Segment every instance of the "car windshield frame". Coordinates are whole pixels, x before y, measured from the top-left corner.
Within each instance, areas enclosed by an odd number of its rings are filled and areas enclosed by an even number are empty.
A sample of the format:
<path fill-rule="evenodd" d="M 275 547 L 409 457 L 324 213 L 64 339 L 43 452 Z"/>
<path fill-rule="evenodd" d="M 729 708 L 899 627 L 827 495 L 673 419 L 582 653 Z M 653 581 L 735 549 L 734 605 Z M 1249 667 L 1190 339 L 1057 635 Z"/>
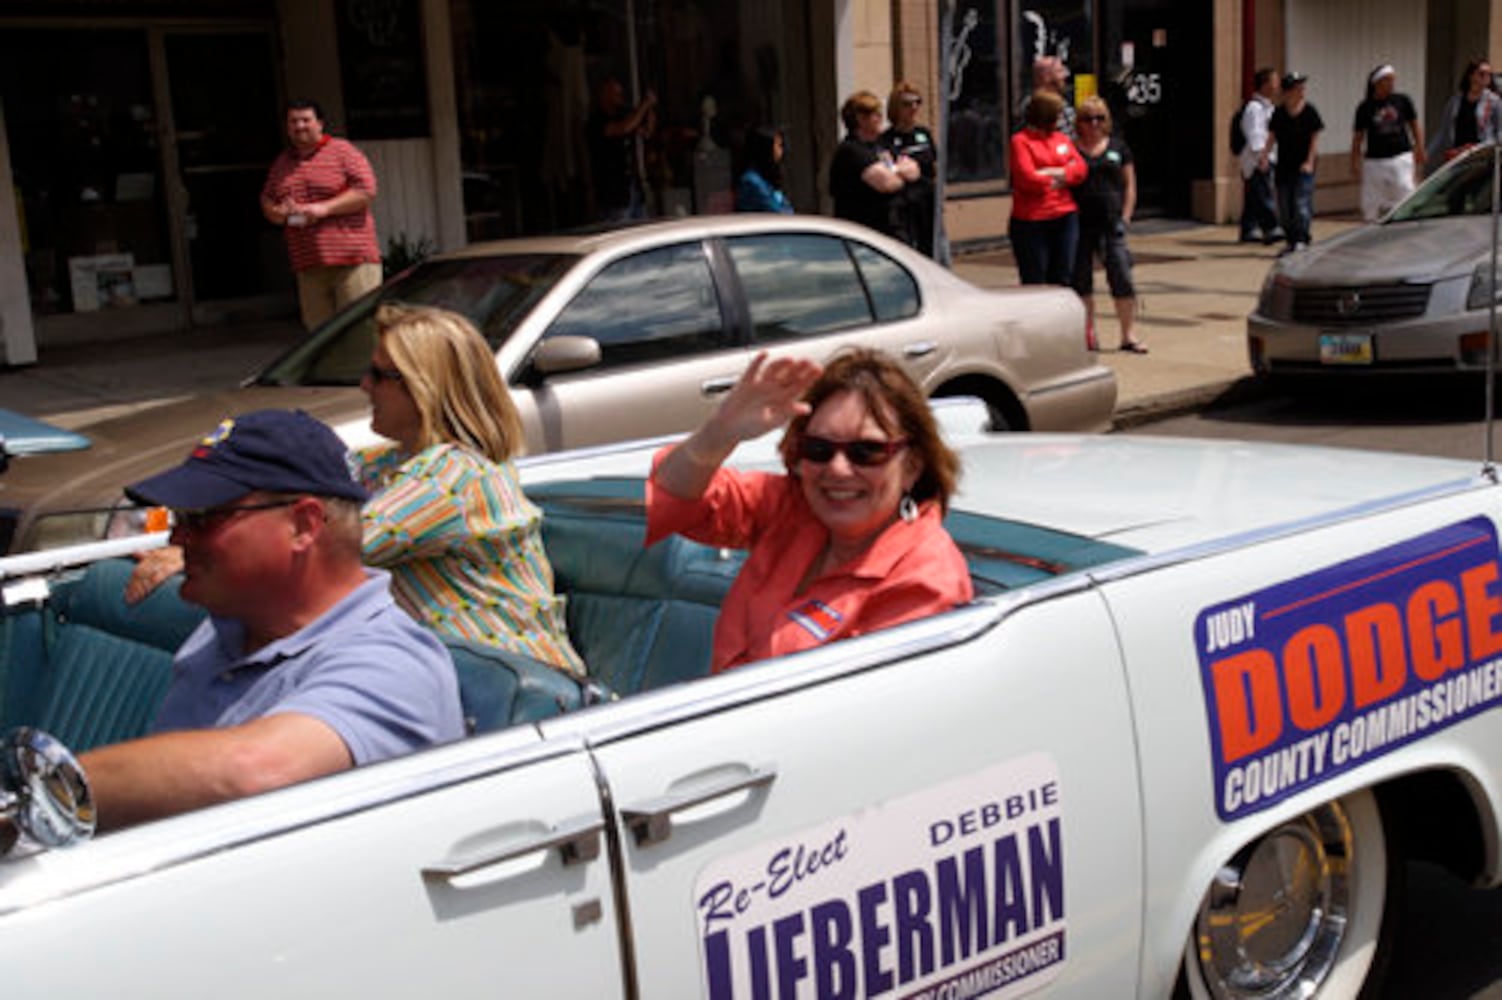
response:
<path fill-rule="evenodd" d="M 375 342 L 374 312 L 384 302 L 436 306 L 460 312 L 472 320 L 492 349 L 497 351 L 539 303 L 584 256 L 578 253 L 500 253 L 436 259 L 422 262 L 354 302 L 314 330 L 308 338 L 276 358 L 252 379 L 252 384 L 267 386 L 357 386 L 367 369 Z"/>
<path fill-rule="evenodd" d="M 1491 152 L 1494 147 L 1488 147 L 1484 151 L 1457 159 L 1427 179 L 1384 220 L 1383 225 L 1436 219 L 1486 216 L 1491 214 L 1492 163 Z"/>

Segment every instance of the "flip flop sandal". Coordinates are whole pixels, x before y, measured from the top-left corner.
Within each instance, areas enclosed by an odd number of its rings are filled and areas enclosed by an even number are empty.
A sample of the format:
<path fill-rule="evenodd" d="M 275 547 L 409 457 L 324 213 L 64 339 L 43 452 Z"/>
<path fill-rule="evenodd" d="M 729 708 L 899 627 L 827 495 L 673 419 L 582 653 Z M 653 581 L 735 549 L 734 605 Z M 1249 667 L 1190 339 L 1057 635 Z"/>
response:
<path fill-rule="evenodd" d="M 1147 345 L 1140 341 L 1134 341 L 1120 345 L 1121 352 L 1145 355 L 1149 353 L 1149 349 Z"/>

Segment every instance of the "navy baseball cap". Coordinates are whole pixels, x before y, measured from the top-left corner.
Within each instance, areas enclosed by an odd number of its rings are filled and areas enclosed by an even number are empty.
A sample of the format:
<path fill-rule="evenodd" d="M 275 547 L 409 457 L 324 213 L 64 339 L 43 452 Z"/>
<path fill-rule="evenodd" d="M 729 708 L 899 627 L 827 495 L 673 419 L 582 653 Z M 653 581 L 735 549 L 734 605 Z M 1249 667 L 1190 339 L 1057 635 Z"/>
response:
<path fill-rule="evenodd" d="M 201 440 L 181 465 L 127 487 L 125 494 L 138 503 L 182 509 L 205 509 L 224 505 L 254 491 L 307 494 L 345 498 L 364 503 L 369 493 L 353 478 L 344 444 L 328 426 L 301 410 L 259 410 L 224 419 L 212 433 Z"/>

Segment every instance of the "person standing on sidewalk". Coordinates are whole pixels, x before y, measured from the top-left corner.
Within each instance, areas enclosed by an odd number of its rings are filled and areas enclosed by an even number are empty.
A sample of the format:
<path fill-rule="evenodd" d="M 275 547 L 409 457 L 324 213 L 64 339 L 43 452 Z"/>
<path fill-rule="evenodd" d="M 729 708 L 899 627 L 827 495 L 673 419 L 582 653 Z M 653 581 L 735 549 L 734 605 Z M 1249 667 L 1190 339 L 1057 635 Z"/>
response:
<path fill-rule="evenodd" d="M 1008 232 L 1022 284 L 1052 284 L 1071 287 L 1079 233 L 1078 210 L 1070 189 L 1084 180 L 1088 172 L 1085 163 L 1070 138 L 1057 128 L 1064 100 L 1052 91 L 1039 88 L 1029 101 L 1025 128 L 1011 137 L 1010 147 L 1013 170 L 1013 200 Z"/>
<path fill-rule="evenodd" d="M 1283 101 L 1273 114 L 1270 123 L 1272 138 L 1268 148 L 1278 157 L 1274 171 L 1279 211 L 1285 234 L 1287 252 L 1306 248 L 1311 239 L 1312 211 L 1318 136 L 1325 126 L 1315 106 L 1306 99 L 1307 75 L 1290 71 L 1282 79 Z"/>
<path fill-rule="evenodd" d="M 1073 192 L 1078 207 L 1080 231 L 1074 266 L 1074 287 L 1087 307 L 1087 347 L 1098 350 L 1093 293 L 1093 265 L 1097 255 L 1103 261 L 1120 328 L 1120 351 L 1145 355 L 1149 348 L 1134 336 L 1133 329 L 1137 303 L 1125 235 L 1136 207 L 1136 176 L 1132 152 L 1122 139 L 1112 134 L 1111 115 L 1105 101 L 1093 95 L 1085 99 L 1078 110 L 1076 147 L 1087 167 L 1087 177 Z"/>
<path fill-rule="evenodd" d="M 935 223 L 935 204 L 936 150 L 931 131 L 916 122 L 923 103 L 921 93 L 907 81 L 900 81 L 894 85 L 887 103 L 887 114 L 890 126 L 880 137 L 880 143 L 895 159 L 904 156 L 911 158 L 919 167 L 919 179 L 907 184 L 895 198 L 897 210 L 897 223 L 902 239 L 926 256 L 933 257 Z"/>
<path fill-rule="evenodd" d="M 1436 169 L 1477 143 L 1495 142 L 1502 134 L 1502 98 L 1492 89 L 1493 69 L 1486 58 L 1477 57 L 1468 62 L 1461 76 L 1457 90 L 1449 97 L 1441 115 L 1438 129 L 1434 132 L 1426 150 L 1427 161 Z"/>
<path fill-rule="evenodd" d="M 315 100 L 294 100 L 287 105 L 286 124 L 289 145 L 272 164 L 261 195 L 261 209 L 267 221 L 283 227 L 291 264 L 297 278 L 302 321 L 309 331 L 350 302 L 382 284 L 381 255 L 370 206 L 377 193 L 377 181 L 368 159 L 350 142 L 326 134 L 324 112 Z"/>
<path fill-rule="evenodd" d="M 894 155 L 878 142 L 882 133 L 883 111 L 881 100 L 871 91 L 859 91 L 845 101 L 841 109 L 841 118 L 849 132 L 837 148 L 829 169 L 829 190 L 833 200 L 835 217 L 855 222 L 896 239 L 904 238 L 898 224 L 896 197 L 908 184 L 917 182 L 922 175 L 918 163 L 906 154 Z"/>
<path fill-rule="evenodd" d="M 1243 208 L 1240 221 L 1240 241 L 1272 244 L 1282 239 L 1276 208 L 1272 165 L 1276 160 L 1276 151 L 1269 148 L 1270 137 L 1269 126 L 1279 89 L 1279 81 L 1275 70 L 1269 66 L 1257 70 L 1254 77 L 1255 91 L 1245 105 L 1241 117 L 1241 130 L 1246 142 L 1240 154 L 1240 169 L 1244 182 Z"/>
<path fill-rule="evenodd" d="M 1423 134 L 1413 103 L 1407 95 L 1395 91 L 1396 74 L 1393 66 L 1384 63 L 1370 73 L 1366 97 L 1356 109 L 1351 150 L 1351 175 L 1361 181 L 1361 208 L 1364 221 L 1375 221 L 1410 194 L 1415 188 L 1415 171 L 1426 162 Z"/>

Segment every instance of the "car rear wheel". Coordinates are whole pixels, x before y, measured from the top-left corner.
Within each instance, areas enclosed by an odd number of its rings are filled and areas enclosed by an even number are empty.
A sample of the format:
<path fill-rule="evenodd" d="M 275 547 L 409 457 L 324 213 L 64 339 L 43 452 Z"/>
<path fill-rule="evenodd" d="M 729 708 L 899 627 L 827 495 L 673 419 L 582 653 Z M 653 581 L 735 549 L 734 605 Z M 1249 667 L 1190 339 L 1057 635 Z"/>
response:
<path fill-rule="evenodd" d="M 1391 936 L 1397 894 L 1393 890 L 1397 868 L 1375 796 L 1367 790 L 1286 821 L 1242 849 L 1220 869 L 1205 895 L 1184 954 L 1182 984 L 1194 1000 L 1279 1000 L 1317 996 L 1347 998 L 1374 994 L 1386 964 L 1384 939 Z"/>

